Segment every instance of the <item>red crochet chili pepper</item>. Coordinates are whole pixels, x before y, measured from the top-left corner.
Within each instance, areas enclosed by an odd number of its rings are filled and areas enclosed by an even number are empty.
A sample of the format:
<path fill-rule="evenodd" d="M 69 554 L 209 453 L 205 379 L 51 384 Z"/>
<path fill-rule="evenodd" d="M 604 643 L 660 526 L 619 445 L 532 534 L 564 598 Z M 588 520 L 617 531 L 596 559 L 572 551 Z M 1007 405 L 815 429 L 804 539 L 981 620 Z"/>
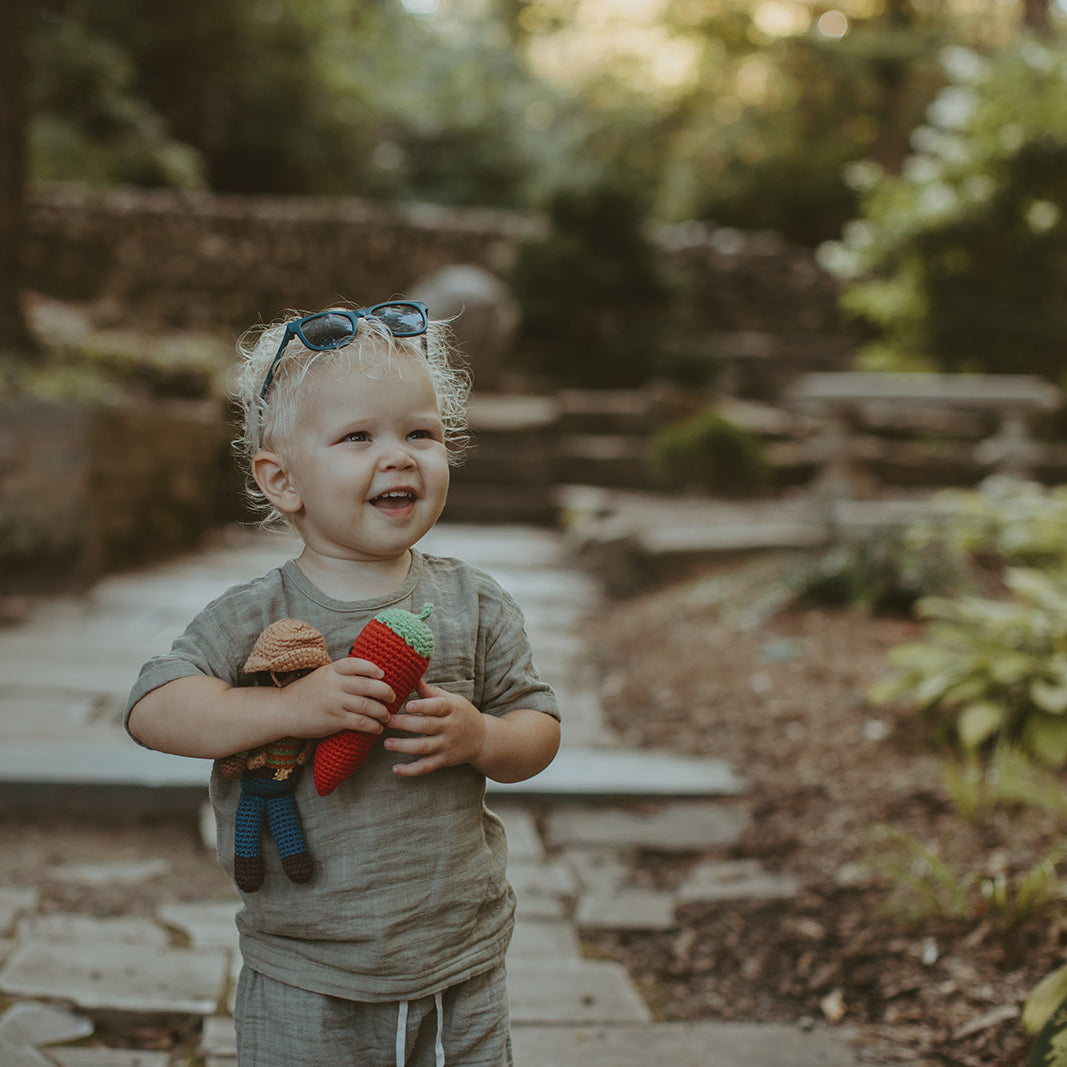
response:
<path fill-rule="evenodd" d="M 432 604 L 426 604 L 419 616 L 403 609 L 386 609 L 368 622 L 351 647 L 349 655 L 373 662 L 385 672 L 384 680 L 394 692 L 396 698 L 388 707 L 389 714 L 395 714 L 414 689 L 427 668 L 434 646 L 433 635 L 424 621 L 432 611 Z M 315 754 L 313 776 L 316 789 L 320 796 L 327 796 L 357 767 L 364 761 L 378 735 L 360 731 L 348 730 L 325 738 L 318 743 Z"/>

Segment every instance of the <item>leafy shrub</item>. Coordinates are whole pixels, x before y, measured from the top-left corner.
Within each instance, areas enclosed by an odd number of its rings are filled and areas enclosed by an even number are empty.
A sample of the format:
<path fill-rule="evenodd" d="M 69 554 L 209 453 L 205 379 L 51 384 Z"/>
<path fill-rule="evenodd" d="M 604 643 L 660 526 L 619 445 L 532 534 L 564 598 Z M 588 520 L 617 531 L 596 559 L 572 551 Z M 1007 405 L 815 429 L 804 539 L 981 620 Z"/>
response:
<path fill-rule="evenodd" d="M 902 699 L 953 731 L 965 749 L 975 751 L 998 739 L 1021 744 L 1035 757 L 1052 766 L 1067 765 L 1067 583 L 1062 576 L 1013 567 L 1004 574 L 1010 597 L 1000 599 L 976 597 L 924 598 L 918 605 L 919 614 L 931 622 L 922 640 L 898 646 L 888 654 L 895 672 L 874 687 L 870 698 L 877 703 Z"/>
<path fill-rule="evenodd" d="M 645 214 L 642 199 L 625 189 L 609 183 L 558 193 L 550 207 L 551 232 L 545 237 L 522 247 L 511 280 L 523 312 L 521 342 L 530 368 L 562 384 L 591 388 L 638 387 L 658 370 L 669 292 L 660 275 L 655 248 L 643 232 Z"/>
<path fill-rule="evenodd" d="M 1007 564 L 1053 570 L 1067 570 L 1067 486 L 1050 487 L 1001 476 L 986 479 L 979 490 L 951 490 L 940 493 L 934 500 L 935 516 L 910 530 L 907 539 L 917 549 L 939 543 L 944 555 L 970 567 L 997 568 Z"/>
<path fill-rule="evenodd" d="M 882 826 L 875 829 L 880 844 L 869 860 L 871 867 L 889 877 L 894 885 L 886 909 L 916 923 L 933 917 L 969 922 L 982 918 L 1008 928 L 1036 919 L 1058 899 L 1060 880 L 1057 869 L 1067 850 L 1057 848 L 1025 871 L 984 875 L 958 867 L 942 859 L 934 848 L 911 834 L 892 827 Z"/>
<path fill-rule="evenodd" d="M 821 247 L 820 260 L 846 281 L 845 307 L 875 325 L 882 338 L 866 351 L 870 358 L 893 366 L 916 358 L 945 371 L 1026 372 L 1061 378 L 1067 346 L 1067 305 L 1062 298 L 1067 273 L 1067 52 L 1026 37 L 989 60 L 961 47 L 943 53 L 948 83 L 928 109 L 927 123 L 912 134 L 913 151 L 900 176 L 883 175 L 874 164 L 855 164 L 850 170 L 853 182 L 862 188 L 862 218 L 846 226 L 843 240 Z"/>
<path fill-rule="evenodd" d="M 800 597 L 807 602 L 853 607 L 866 611 L 886 611 L 907 614 L 923 596 L 953 591 L 961 582 L 958 561 L 947 556 L 942 545 L 935 541 L 925 545 L 914 545 L 908 532 L 876 533 L 833 548 L 806 569 Z"/>
<path fill-rule="evenodd" d="M 769 485 L 771 472 L 760 438 L 710 408 L 703 412 L 659 430 L 653 437 L 652 448 L 653 460 L 657 467 L 679 484 L 698 485 L 711 491 L 733 496 L 751 495 L 764 490 Z"/>
<path fill-rule="evenodd" d="M 855 606 L 867 610 L 911 611 L 922 597 L 1002 592 L 1004 567 L 1019 566 L 1067 571 L 1067 487 L 1053 488 L 996 475 L 986 480 L 978 490 L 945 490 L 931 498 L 931 516 L 902 530 L 881 530 L 836 546 L 808 567 L 802 586 L 804 598 L 819 603 Z"/>

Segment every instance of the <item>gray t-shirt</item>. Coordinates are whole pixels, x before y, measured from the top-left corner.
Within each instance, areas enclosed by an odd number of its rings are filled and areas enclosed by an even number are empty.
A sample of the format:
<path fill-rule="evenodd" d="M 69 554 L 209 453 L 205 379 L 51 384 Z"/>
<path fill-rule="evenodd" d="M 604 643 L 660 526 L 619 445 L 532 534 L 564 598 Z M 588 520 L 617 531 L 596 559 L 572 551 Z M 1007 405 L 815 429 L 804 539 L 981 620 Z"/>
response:
<path fill-rule="evenodd" d="M 312 991 L 363 1001 L 415 999 L 446 988 L 497 965 L 504 956 L 513 926 L 514 896 L 505 876 L 506 844 L 502 823 L 484 806 L 485 777 L 467 764 L 408 779 L 393 775 L 391 766 L 411 757 L 389 752 L 378 742 L 365 762 L 327 797 L 317 796 L 309 767 L 299 774 L 295 796 L 316 874 L 303 886 L 288 881 L 269 842 L 264 843 L 267 877 L 262 889 L 244 896 L 238 922 L 245 963 L 270 977 Z M 130 695 L 127 711 L 143 696 L 167 682 L 192 675 L 216 676 L 234 687 L 254 683 L 241 669 L 261 630 L 281 617 L 308 622 L 324 635 L 332 659 L 343 657 L 366 621 L 388 606 L 420 612 L 425 602 L 435 605 L 428 621 L 436 647 L 425 678 L 429 683 L 463 695 L 485 714 L 499 715 L 518 708 L 531 708 L 559 718 L 555 696 L 535 670 L 519 606 L 490 576 L 462 561 L 414 553 L 405 584 L 386 596 L 359 602 L 334 601 L 312 584 L 292 561 L 251 582 L 229 590 L 200 613 L 167 654 L 146 661 Z M 240 787 L 215 768 L 210 791 L 217 819 L 219 861 L 232 876 L 235 813 Z"/>

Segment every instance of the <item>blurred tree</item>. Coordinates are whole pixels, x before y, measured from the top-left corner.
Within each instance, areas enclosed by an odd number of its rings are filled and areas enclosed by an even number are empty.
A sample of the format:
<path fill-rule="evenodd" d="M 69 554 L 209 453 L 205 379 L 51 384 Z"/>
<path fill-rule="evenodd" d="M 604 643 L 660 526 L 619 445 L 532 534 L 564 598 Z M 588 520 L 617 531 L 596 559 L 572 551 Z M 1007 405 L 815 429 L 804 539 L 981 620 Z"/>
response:
<path fill-rule="evenodd" d="M 544 239 L 528 243 L 521 251 L 511 278 L 523 308 L 521 339 L 529 367 L 555 382 L 589 388 L 622 388 L 639 386 L 656 373 L 663 354 L 665 325 L 670 293 L 659 273 L 658 258 L 642 227 L 648 210 L 646 198 L 616 181 L 559 192 L 550 205 L 551 230 Z"/>
<path fill-rule="evenodd" d="M 331 110 L 332 100 L 322 84 L 313 41 L 326 27 L 306 24 L 322 12 L 322 4 L 290 5 L 270 0 L 159 0 L 148 7 L 137 0 L 110 0 L 106 5 L 85 0 L 54 0 L 90 34 L 115 44 L 133 62 L 135 92 L 164 120 L 173 137 L 200 152 L 208 184 L 215 190 L 231 192 L 273 192 L 338 191 L 345 184 L 339 179 L 351 159 L 349 129 Z"/>
<path fill-rule="evenodd" d="M 0 351 L 6 359 L 31 360 L 38 349 L 26 323 L 21 307 L 25 177 L 25 148 L 27 117 L 24 77 L 25 73 L 26 9 L 25 0 L 9 0 L 0 19 Z"/>
<path fill-rule="evenodd" d="M 121 45 L 89 27 L 74 6 L 52 2 L 39 5 L 29 42 L 32 76 L 30 87 L 34 118 L 30 138 L 30 169 L 36 181 L 65 180 L 89 184 L 123 183 L 194 188 L 205 185 L 201 158 L 195 149 L 171 137 L 164 120 L 138 92 L 136 66 Z"/>
<path fill-rule="evenodd" d="M 1062 383 L 1067 367 L 1067 193 L 1067 54 L 1033 37 L 1027 37 L 987 59 L 968 49 L 948 49 L 944 55 L 950 80 L 928 109 L 927 124 L 913 132 L 913 151 L 900 176 L 886 175 L 873 165 L 857 165 L 851 172 L 863 191 L 861 218 L 847 226 L 844 239 L 820 249 L 821 261 L 847 281 L 846 306 L 877 329 L 880 339 L 866 350 L 867 360 L 891 367 L 920 360 L 940 370 L 1036 373 Z"/>

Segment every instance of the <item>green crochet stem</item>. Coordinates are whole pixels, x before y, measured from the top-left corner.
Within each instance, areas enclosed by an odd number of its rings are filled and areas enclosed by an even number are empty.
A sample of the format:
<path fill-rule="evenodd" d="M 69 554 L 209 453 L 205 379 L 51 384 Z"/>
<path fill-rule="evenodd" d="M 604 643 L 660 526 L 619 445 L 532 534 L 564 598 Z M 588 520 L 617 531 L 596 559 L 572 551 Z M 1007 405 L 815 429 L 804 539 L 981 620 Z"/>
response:
<path fill-rule="evenodd" d="M 420 656 L 428 659 L 432 656 L 434 648 L 433 636 L 428 627 L 424 625 L 424 620 L 430 616 L 434 606 L 427 602 L 418 616 L 404 609 L 394 608 L 385 610 L 375 616 L 376 620 L 393 631 Z"/>

